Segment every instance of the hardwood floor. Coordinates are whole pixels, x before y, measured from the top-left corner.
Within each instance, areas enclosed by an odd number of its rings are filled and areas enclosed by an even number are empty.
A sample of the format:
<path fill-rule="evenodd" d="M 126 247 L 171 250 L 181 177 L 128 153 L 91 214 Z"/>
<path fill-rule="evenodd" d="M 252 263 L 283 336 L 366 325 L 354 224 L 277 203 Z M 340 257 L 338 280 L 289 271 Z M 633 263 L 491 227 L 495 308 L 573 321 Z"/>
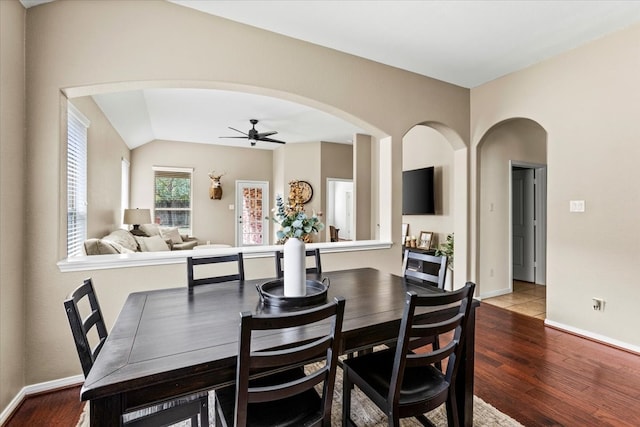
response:
<path fill-rule="evenodd" d="M 483 303 L 477 311 L 475 394 L 526 426 L 640 426 L 640 356 L 545 327 L 542 320 Z M 27 398 L 4 427 L 43 426 L 74 426 L 82 410 L 83 403 L 79 402 L 79 387 L 63 390 Z"/>

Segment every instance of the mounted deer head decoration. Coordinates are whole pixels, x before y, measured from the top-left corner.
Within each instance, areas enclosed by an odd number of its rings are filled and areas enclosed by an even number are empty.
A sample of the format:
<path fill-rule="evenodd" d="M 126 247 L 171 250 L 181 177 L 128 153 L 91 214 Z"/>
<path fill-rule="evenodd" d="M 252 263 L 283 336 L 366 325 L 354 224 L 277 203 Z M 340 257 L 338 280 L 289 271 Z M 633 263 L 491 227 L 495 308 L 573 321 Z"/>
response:
<path fill-rule="evenodd" d="M 210 199 L 221 200 L 223 192 L 221 185 L 220 179 L 225 173 L 219 175 L 215 175 L 215 171 L 213 171 L 208 174 L 211 180 L 211 185 L 209 189 L 209 193 Z"/>

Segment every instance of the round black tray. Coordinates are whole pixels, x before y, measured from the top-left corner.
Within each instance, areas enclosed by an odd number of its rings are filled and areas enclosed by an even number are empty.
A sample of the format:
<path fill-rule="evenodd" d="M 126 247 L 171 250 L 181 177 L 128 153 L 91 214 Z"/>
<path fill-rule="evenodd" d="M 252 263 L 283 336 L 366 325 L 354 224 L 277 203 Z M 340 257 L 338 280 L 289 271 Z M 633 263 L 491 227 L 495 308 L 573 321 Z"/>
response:
<path fill-rule="evenodd" d="M 328 278 L 324 278 L 322 281 L 306 279 L 306 296 L 288 297 L 284 297 L 284 279 L 278 279 L 261 284 L 257 284 L 256 287 L 260 296 L 261 300 L 264 305 L 279 307 L 304 307 L 318 305 L 326 302 L 327 298 L 327 293 L 330 283 Z"/>

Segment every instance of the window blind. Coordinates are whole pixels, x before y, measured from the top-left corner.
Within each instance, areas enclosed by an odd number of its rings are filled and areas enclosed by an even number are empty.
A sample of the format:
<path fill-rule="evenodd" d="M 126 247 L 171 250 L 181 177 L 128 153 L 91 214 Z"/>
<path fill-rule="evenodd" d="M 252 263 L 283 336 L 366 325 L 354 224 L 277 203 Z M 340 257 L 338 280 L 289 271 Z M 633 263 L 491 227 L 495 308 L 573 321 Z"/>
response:
<path fill-rule="evenodd" d="M 83 244 L 87 237 L 87 130 L 90 122 L 78 111 L 70 103 L 68 109 L 67 134 L 67 257 L 83 255 Z"/>

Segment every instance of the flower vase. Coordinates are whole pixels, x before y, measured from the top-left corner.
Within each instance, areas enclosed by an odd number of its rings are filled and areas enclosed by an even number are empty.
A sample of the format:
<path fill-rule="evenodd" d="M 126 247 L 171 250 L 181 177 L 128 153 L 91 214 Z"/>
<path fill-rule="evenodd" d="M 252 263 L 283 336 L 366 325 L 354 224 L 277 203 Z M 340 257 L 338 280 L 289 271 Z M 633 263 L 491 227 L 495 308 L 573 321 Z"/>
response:
<path fill-rule="evenodd" d="M 306 295 L 305 251 L 305 245 L 303 241 L 297 238 L 289 238 L 284 244 L 284 258 L 283 262 L 284 286 L 284 297 L 297 297 Z"/>

